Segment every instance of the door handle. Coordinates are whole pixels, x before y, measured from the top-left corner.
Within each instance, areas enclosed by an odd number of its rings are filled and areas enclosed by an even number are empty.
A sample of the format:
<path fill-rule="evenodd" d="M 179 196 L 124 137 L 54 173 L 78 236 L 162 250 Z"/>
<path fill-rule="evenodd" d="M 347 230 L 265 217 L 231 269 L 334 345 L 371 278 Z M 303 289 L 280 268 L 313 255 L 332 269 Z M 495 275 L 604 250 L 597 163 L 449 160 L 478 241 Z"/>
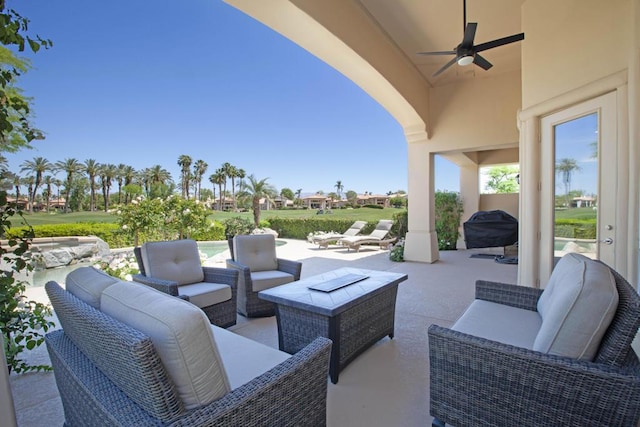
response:
<path fill-rule="evenodd" d="M 602 240 L 601 239 L 601 243 L 607 244 L 608 245 L 612 245 L 613 243 L 613 239 L 611 238 L 606 238 Z"/>

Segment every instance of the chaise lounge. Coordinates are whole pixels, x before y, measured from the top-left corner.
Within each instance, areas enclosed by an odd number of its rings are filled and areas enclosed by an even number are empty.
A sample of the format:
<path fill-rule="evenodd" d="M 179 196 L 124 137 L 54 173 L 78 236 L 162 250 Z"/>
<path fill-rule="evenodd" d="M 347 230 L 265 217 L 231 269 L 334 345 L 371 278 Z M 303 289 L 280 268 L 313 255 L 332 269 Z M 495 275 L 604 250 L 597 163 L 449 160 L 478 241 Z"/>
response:
<path fill-rule="evenodd" d="M 331 242 L 336 242 L 345 237 L 354 236 L 358 235 L 368 222 L 365 221 L 355 221 L 345 232 L 341 234 L 337 233 L 331 233 L 331 232 L 315 235 L 311 237 L 311 243 L 318 244 L 320 248 L 324 248 L 326 249 Z"/>
<path fill-rule="evenodd" d="M 398 239 L 394 238 L 396 237 L 386 238 L 390 231 L 393 225 L 393 220 L 380 220 L 373 231 L 369 235 L 359 236 L 350 236 L 342 238 L 338 241 L 341 245 L 346 246 L 349 250 L 354 249 L 357 253 L 362 245 L 373 244 L 377 244 L 381 248 L 387 248 Z"/>

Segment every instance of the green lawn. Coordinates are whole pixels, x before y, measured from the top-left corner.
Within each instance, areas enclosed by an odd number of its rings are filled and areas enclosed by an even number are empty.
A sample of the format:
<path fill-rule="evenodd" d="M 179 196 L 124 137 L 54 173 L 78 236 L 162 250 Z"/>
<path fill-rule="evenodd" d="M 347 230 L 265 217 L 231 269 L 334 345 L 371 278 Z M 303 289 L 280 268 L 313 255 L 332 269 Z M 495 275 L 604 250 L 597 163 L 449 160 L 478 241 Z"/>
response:
<path fill-rule="evenodd" d="M 597 219 L 597 211 L 590 207 L 584 207 L 582 208 L 558 209 L 555 210 L 555 219 L 569 219 L 582 220 Z"/>
<path fill-rule="evenodd" d="M 394 214 L 403 210 L 396 208 L 375 209 L 371 208 L 360 208 L 358 209 L 334 209 L 331 214 L 316 215 L 316 210 L 278 210 L 262 211 L 261 219 L 267 219 L 275 217 L 284 218 L 310 218 L 343 219 L 362 220 L 372 222 L 376 222 L 381 219 L 393 219 Z M 83 222 L 106 223 L 112 223 L 117 221 L 117 216 L 115 215 L 103 212 L 76 212 L 67 214 L 57 213 L 48 214 L 44 213 L 24 214 L 30 225 L 58 224 Z M 231 212 L 216 212 L 210 215 L 210 219 L 221 221 L 228 218 L 239 216 L 247 218 L 252 220 L 252 212 L 235 213 Z"/>

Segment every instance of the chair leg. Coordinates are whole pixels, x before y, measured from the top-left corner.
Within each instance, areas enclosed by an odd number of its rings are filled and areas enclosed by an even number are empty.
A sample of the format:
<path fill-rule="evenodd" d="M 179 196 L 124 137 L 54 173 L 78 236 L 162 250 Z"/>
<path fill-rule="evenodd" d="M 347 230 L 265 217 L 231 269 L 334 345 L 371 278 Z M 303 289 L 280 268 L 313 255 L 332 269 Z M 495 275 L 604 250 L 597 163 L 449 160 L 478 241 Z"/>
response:
<path fill-rule="evenodd" d="M 439 419 L 434 417 L 432 423 L 432 427 L 445 427 L 446 423 Z"/>

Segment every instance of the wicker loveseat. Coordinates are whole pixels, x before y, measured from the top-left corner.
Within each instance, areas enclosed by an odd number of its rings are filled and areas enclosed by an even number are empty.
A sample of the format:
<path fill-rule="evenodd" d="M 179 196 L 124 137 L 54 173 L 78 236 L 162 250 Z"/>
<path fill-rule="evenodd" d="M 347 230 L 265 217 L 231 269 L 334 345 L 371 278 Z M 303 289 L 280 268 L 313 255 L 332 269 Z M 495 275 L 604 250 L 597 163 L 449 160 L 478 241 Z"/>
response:
<path fill-rule="evenodd" d="M 46 342 L 65 414 L 65 425 L 118 426 L 174 425 L 241 426 L 317 426 L 326 424 L 326 401 L 330 340 L 319 338 L 297 353 L 291 356 L 210 324 L 204 313 L 192 304 L 140 284 L 119 281 L 109 284 L 104 278 L 87 271 L 82 277 L 95 276 L 99 288 L 77 293 L 77 288 L 86 285 L 76 280 L 73 286 L 75 295 L 52 281 L 46 284 L 46 290 L 63 329 L 47 333 Z M 95 298 L 84 298 L 100 294 L 98 308 Z"/>
<path fill-rule="evenodd" d="M 446 422 L 456 427 L 473 426 L 636 426 L 640 417 L 640 365 L 631 345 L 640 324 L 640 297 L 624 278 L 602 263 L 570 253 L 560 260 L 545 290 L 485 281 L 476 281 L 476 299 L 451 329 L 432 324 L 428 330 L 430 366 L 430 413 L 434 417 L 433 426 L 443 426 Z M 587 282 L 606 284 L 607 289 L 588 287 Z M 563 304 L 570 310 L 554 314 Z"/>

